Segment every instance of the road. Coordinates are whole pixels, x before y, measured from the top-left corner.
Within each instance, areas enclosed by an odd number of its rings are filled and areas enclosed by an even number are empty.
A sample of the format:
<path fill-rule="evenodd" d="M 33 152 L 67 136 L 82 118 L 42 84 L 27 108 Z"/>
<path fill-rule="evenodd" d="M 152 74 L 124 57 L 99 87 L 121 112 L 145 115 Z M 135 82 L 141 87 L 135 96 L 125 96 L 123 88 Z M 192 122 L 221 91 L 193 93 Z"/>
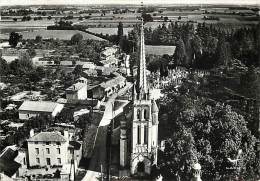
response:
<path fill-rule="evenodd" d="M 116 93 L 109 97 L 109 98 L 105 105 L 105 109 L 102 120 L 100 122 L 99 126 L 97 130 L 96 138 L 93 147 L 93 153 L 88 170 L 85 176 L 82 180 L 83 181 L 98 181 L 101 175 L 101 165 L 102 165 L 104 172 L 106 168 L 106 148 L 107 130 L 108 126 L 111 122 L 112 118 L 116 115 L 113 115 L 112 111 L 113 107 L 112 105 L 117 97 L 118 96 L 122 95 L 133 86 L 132 85 L 131 83 L 127 82 L 126 86 L 118 91 L 118 93 Z"/>

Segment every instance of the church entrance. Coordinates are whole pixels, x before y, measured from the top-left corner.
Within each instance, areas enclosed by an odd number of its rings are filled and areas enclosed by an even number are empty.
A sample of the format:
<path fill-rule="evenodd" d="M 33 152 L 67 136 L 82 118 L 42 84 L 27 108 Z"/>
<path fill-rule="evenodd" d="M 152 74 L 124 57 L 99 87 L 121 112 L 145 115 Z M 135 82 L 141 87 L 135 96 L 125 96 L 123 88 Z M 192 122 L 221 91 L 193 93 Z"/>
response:
<path fill-rule="evenodd" d="M 145 165 L 143 161 L 142 162 L 138 162 L 137 166 L 137 170 L 138 176 L 144 176 L 145 174 Z"/>

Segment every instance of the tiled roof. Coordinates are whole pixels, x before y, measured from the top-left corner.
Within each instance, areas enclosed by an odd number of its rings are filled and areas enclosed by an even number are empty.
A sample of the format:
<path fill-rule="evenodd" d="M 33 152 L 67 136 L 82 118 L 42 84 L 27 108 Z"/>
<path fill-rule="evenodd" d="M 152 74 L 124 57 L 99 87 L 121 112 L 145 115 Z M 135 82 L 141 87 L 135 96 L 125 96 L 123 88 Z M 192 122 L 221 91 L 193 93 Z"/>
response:
<path fill-rule="evenodd" d="M 7 160 L 0 158 L 0 170 L 5 174 L 10 177 L 12 177 L 18 170 L 21 165 L 13 160 Z"/>
<path fill-rule="evenodd" d="M 85 86 L 87 85 L 85 83 L 81 83 L 80 82 L 73 84 L 73 85 L 66 89 L 66 91 L 76 91 L 81 89 Z"/>
<path fill-rule="evenodd" d="M 55 132 L 41 132 L 37 134 L 27 140 L 29 142 L 33 142 L 37 141 L 42 142 L 66 142 L 66 141 L 65 137 L 60 134 L 61 133 Z"/>
<path fill-rule="evenodd" d="M 20 106 L 19 111 L 27 111 L 44 112 L 53 112 L 57 105 L 59 105 L 58 103 L 45 101 L 24 101 L 22 105 Z"/>
<path fill-rule="evenodd" d="M 117 85 L 122 82 L 126 80 L 125 79 L 123 76 L 119 76 L 117 77 L 116 77 L 112 79 L 107 81 L 100 84 L 101 87 L 106 88 L 112 87 Z"/>

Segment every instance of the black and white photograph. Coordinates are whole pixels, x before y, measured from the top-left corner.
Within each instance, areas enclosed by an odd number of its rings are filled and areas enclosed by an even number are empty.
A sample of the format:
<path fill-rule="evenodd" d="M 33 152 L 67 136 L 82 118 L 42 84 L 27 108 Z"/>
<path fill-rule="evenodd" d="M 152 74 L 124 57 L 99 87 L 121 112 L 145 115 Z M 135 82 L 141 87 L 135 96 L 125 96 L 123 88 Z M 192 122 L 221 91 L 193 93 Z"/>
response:
<path fill-rule="evenodd" d="M 0 0 L 0 181 L 260 181 L 260 0 L 31 0 Z"/>

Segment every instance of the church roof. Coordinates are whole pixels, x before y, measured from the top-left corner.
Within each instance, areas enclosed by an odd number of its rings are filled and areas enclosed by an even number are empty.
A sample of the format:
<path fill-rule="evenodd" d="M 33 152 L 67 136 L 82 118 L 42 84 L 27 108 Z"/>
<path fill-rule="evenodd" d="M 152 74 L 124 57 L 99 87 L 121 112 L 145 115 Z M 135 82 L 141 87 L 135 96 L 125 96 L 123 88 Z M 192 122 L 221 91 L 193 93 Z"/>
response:
<path fill-rule="evenodd" d="M 146 70 L 146 66 L 145 51 L 144 32 L 143 23 L 142 21 L 141 27 L 140 44 L 140 50 L 138 71 L 137 88 L 137 92 L 143 91 L 141 92 L 146 93 L 147 93 L 147 85 Z"/>

